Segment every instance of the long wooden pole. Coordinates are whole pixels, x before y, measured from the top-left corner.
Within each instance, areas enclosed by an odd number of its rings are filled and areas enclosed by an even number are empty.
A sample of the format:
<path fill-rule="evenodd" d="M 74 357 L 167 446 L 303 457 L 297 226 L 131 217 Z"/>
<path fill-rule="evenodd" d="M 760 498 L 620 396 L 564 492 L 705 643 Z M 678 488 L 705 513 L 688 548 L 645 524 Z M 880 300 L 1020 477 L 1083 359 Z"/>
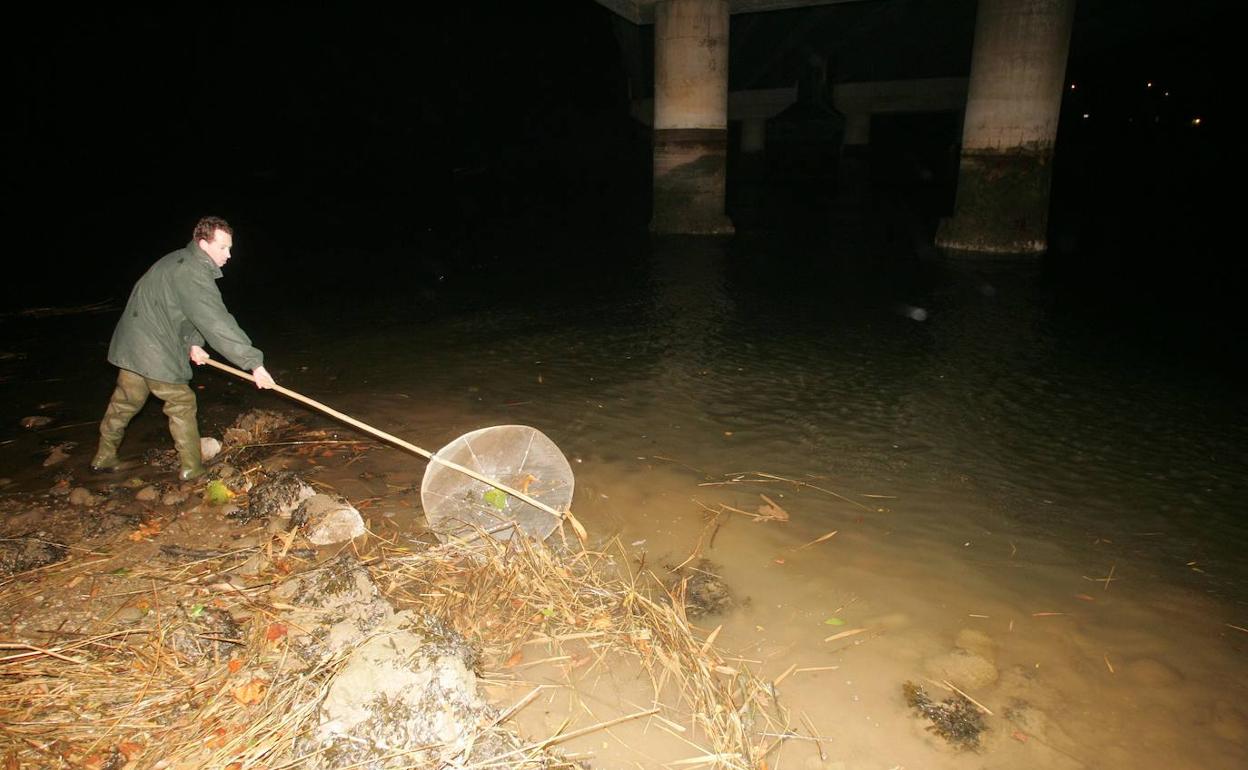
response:
<path fill-rule="evenodd" d="M 272 389 L 288 397 L 312 407 L 381 439 L 485 483 L 525 502 L 570 524 L 581 542 L 586 542 L 587 532 L 570 510 L 561 512 L 527 494 L 452 461 L 441 458 L 422 448 L 340 412 L 322 403 L 275 383 Z M 206 364 L 254 383 L 255 379 L 251 374 L 209 358 Z"/>

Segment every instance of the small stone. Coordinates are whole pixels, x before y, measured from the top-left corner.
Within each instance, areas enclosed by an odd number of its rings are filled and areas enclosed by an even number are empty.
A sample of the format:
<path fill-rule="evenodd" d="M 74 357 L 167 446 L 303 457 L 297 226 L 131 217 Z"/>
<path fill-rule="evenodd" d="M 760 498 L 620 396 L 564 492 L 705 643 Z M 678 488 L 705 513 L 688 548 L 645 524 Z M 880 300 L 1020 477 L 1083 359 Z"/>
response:
<path fill-rule="evenodd" d="M 1174 668 L 1162 662 L 1148 658 L 1141 658 L 1130 662 L 1125 667 L 1126 674 L 1135 681 L 1146 686 L 1159 687 L 1171 686 L 1179 683 L 1184 677 Z"/>
<path fill-rule="evenodd" d="M 960 631 L 955 642 L 956 647 L 981 657 L 989 661 L 996 661 L 996 643 L 991 637 L 979 630 L 967 628 Z"/>
<path fill-rule="evenodd" d="M 129 606 L 121 609 L 114 616 L 114 621 L 120 623 L 131 624 L 142 620 L 146 613 L 145 611 L 133 606 Z"/>
<path fill-rule="evenodd" d="M 69 458 L 70 456 L 66 450 L 72 447 L 72 444 L 65 443 L 53 447 L 48 456 L 41 465 L 44 467 L 49 467 L 59 464 Z"/>
<path fill-rule="evenodd" d="M 162 505 L 167 506 L 175 506 L 184 502 L 188 499 L 188 495 L 179 489 L 178 491 L 171 491 L 165 494 L 162 499 Z"/>
<path fill-rule="evenodd" d="M 69 503 L 80 506 L 93 506 L 98 502 L 98 498 L 84 487 L 77 487 L 70 492 L 68 498 Z"/>
<path fill-rule="evenodd" d="M 209 462 L 219 454 L 222 447 L 221 443 L 218 439 L 210 437 L 204 437 L 200 438 L 202 462 Z"/>
<path fill-rule="evenodd" d="M 996 683 L 1000 673 L 992 662 L 981 656 L 962 649 L 956 649 L 951 652 L 928 660 L 925 667 L 931 678 L 938 681 L 947 680 L 959 687 L 966 689 L 978 689 Z"/>
<path fill-rule="evenodd" d="M 135 500 L 146 502 L 154 501 L 159 498 L 159 493 L 154 485 L 148 485 L 136 493 Z"/>

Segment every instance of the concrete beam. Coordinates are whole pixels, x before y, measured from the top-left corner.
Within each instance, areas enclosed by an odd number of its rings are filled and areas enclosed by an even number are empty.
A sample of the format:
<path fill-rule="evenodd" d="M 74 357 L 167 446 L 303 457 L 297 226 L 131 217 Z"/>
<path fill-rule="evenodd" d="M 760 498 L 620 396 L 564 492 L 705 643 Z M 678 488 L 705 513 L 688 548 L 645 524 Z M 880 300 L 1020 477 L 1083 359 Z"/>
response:
<path fill-rule="evenodd" d="M 733 15 L 737 14 L 787 10 L 797 8 L 859 2 L 864 0 L 729 0 L 729 13 Z M 664 0 L 595 0 L 600 4 L 619 16 L 637 25 L 654 24 L 654 6 Z"/>

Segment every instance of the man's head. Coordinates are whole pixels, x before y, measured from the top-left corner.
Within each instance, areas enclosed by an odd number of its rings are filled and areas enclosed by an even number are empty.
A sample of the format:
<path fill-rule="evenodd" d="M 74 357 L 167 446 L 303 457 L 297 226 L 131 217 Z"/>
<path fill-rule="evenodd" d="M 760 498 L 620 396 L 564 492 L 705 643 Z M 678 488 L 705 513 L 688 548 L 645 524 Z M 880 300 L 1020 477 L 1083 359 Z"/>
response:
<path fill-rule="evenodd" d="M 232 241 L 232 228 L 224 219 L 213 216 L 205 216 L 198 221 L 193 232 L 193 239 L 210 258 L 218 268 L 223 267 L 231 257 Z"/>

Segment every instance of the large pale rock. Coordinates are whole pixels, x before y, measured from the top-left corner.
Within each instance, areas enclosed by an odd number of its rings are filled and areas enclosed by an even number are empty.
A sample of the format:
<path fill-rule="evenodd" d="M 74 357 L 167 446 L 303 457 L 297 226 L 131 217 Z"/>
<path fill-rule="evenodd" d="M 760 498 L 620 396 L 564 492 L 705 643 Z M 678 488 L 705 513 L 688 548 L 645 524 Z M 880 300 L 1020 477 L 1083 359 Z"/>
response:
<path fill-rule="evenodd" d="M 291 649 L 306 663 L 318 663 L 361 641 L 374 629 L 394 615 L 393 607 L 383 598 L 368 572 L 352 554 L 346 552 L 323 566 L 287 581 L 270 592 L 271 601 L 292 607 L 288 611 Z"/>
<path fill-rule="evenodd" d="M 333 495 L 323 494 L 316 494 L 303 501 L 291 516 L 292 523 L 301 528 L 308 540 L 316 545 L 326 545 L 343 542 L 366 534 L 366 529 L 360 513 L 346 500 Z"/>
<path fill-rule="evenodd" d="M 405 747 L 436 746 L 428 753 L 403 757 L 404 766 L 441 764 L 438 759 L 454 757 L 471 745 L 477 725 L 490 708 L 478 692 L 471 650 L 461 636 L 440 624 L 423 622 L 410 612 L 402 612 L 382 624 L 353 652 L 330 686 L 321 708 L 321 722 L 315 737 L 324 760 L 321 767 L 371 766 Z"/>

